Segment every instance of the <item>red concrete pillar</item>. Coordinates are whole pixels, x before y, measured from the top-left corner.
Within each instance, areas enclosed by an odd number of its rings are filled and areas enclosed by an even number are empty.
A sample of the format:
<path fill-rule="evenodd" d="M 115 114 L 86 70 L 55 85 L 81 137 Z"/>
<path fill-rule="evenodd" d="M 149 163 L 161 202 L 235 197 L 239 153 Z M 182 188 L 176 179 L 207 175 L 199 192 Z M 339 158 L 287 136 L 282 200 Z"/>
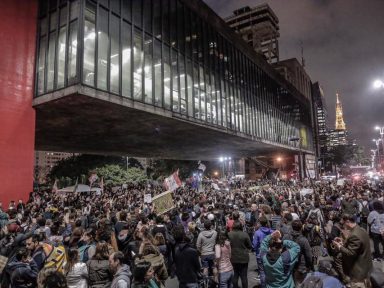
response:
<path fill-rule="evenodd" d="M 35 138 L 35 114 L 32 104 L 34 89 L 34 75 L 36 40 L 37 11 L 38 5 L 37 0 L 0 0 L 0 7 L 0 200 L 5 207 L 10 200 L 26 199 L 33 186 L 34 136 Z"/>

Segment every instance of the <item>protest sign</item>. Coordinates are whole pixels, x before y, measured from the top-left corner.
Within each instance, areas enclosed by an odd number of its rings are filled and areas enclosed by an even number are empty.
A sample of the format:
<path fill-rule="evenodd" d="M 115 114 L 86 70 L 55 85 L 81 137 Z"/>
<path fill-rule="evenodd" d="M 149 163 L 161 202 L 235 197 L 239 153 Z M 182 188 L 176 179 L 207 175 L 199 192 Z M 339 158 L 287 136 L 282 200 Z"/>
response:
<path fill-rule="evenodd" d="M 172 196 L 172 192 L 170 191 L 166 191 L 152 198 L 152 202 L 155 208 L 156 213 L 159 215 L 165 213 L 170 210 L 174 208 L 174 202 Z"/>
<path fill-rule="evenodd" d="M 144 197 L 144 203 L 152 203 L 152 198 L 151 194 L 145 194 Z"/>
<path fill-rule="evenodd" d="M 312 194 L 313 193 L 313 189 L 307 188 L 303 188 L 302 190 L 301 188 L 300 194 L 301 196 L 305 196 L 309 194 Z"/>

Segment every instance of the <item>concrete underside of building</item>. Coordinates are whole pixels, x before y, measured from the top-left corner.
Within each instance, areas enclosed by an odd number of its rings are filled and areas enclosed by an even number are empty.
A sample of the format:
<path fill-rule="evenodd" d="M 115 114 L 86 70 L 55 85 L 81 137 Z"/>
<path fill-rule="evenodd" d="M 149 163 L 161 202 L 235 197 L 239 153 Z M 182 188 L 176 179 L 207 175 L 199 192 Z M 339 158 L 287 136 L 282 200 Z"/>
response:
<path fill-rule="evenodd" d="M 216 159 L 223 155 L 229 155 L 233 157 L 251 156 L 271 154 L 277 151 L 292 151 L 292 148 L 258 139 L 254 139 L 241 133 L 235 133 L 229 130 L 207 125 L 172 112 L 149 105 L 80 85 L 76 85 L 35 99 L 34 104 L 37 113 L 36 126 L 36 149 L 47 151 L 62 151 L 95 154 L 118 155 L 175 159 Z"/>

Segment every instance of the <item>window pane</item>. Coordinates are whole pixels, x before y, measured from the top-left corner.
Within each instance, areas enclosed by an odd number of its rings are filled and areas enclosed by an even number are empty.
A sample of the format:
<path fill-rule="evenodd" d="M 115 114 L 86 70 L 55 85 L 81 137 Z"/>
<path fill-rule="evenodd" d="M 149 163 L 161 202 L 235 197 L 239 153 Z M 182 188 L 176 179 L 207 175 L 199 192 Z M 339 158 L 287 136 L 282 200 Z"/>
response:
<path fill-rule="evenodd" d="M 138 100 L 142 100 L 142 94 L 143 66 L 143 59 L 142 34 L 140 30 L 136 29 L 135 28 L 134 39 L 134 75 L 133 73 L 134 79 L 134 99 Z"/>
<path fill-rule="evenodd" d="M 54 86 L 54 80 L 55 56 L 56 38 L 56 34 L 55 32 L 51 32 L 49 38 L 48 56 L 47 79 L 47 91 L 49 91 L 53 90 Z"/>
<path fill-rule="evenodd" d="M 77 69 L 76 70 L 77 64 L 76 66 L 77 60 L 77 21 L 71 22 L 69 34 L 68 61 L 68 68 L 67 66 L 68 72 L 68 76 L 67 74 L 68 80 L 68 84 L 71 84 L 76 77 Z"/>
<path fill-rule="evenodd" d="M 163 26 L 163 40 L 167 43 L 169 43 L 170 32 L 169 19 L 170 15 L 169 14 L 169 0 L 162 0 L 162 8 Z"/>
<path fill-rule="evenodd" d="M 65 6 L 61 8 L 60 11 L 60 26 L 66 25 L 67 23 L 67 6 Z"/>
<path fill-rule="evenodd" d="M 95 27 L 95 6 L 87 2 L 85 13 L 84 34 L 84 46 L 83 80 L 87 84 L 93 86 L 95 85 L 94 81 L 95 77 L 95 40 L 96 36 Z"/>
<path fill-rule="evenodd" d="M 177 53 L 173 48 L 171 51 L 172 72 L 172 106 L 172 110 L 175 112 L 180 113 L 179 93 L 179 79 L 177 59 Z M 184 81 L 184 76 L 183 79 Z"/>
<path fill-rule="evenodd" d="M 112 11 L 117 14 L 120 15 L 120 0 L 110 0 L 111 8 Z M 122 0 L 124 1 L 126 0 Z"/>
<path fill-rule="evenodd" d="M 131 21 L 131 5 L 132 1 L 130 1 L 122 0 L 122 4 L 121 2 L 122 8 L 122 14 L 123 18 L 129 21 Z"/>
<path fill-rule="evenodd" d="M 132 97 L 131 92 L 131 37 L 131 26 L 129 23 L 123 22 L 122 31 L 122 86 L 122 94 L 123 96 Z M 123 3 L 125 2 L 127 1 L 123 1 Z"/>
<path fill-rule="evenodd" d="M 58 64 L 57 73 L 57 87 L 60 88 L 64 87 L 65 77 L 65 73 L 66 53 L 66 26 L 65 26 L 60 29 L 59 38 L 59 42 L 57 52 L 57 60 L 58 58 L 57 66 Z"/>
<path fill-rule="evenodd" d="M 50 14 L 50 31 L 52 31 L 56 29 L 57 27 L 57 13 L 56 11 Z"/>
<path fill-rule="evenodd" d="M 135 0 L 131 2 L 133 3 L 132 4 L 133 20 L 135 26 L 142 27 L 142 0 Z"/>
<path fill-rule="evenodd" d="M 194 110 L 193 103 L 193 80 L 192 82 L 193 72 L 192 63 L 190 59 L 188 57 L 186 62 L 187 72 L 187 88 L 188 106 L 188 116 L 193 117 L 194 117 L 193 110 Z"/>
<path fill-rule="evenodd" d="M 105 7 L 108 8 L 109 6 L 109 0 L 99 0 L 99 3 Z"/>
<path fill-rule="evenodd" d="M 111 60 L 110 75 L 110 91 L 119 94 L 120 92 L 119 85 L 120 87 L 120 66 L 119 64 L 120 60 L 119 37 L 120 19 L 112 14 L 111 19 L 111 29 L 110 27 L 111 35 L 111 55 L 110 62 Z"/>
<path fill-rule="evenodd" d="M 168 45 L 164 45 L 163 48 L 163 54 L 164 64 L 163 62 L 164 68 L 164 108 L 169 109 L 171 109 L 171 89 L 170 85 L 171 81 L 171 76 L 170 57 L 170 49 Z"/>
<path fill-rule="evenodd" d="M 155 0 L 153 3 L 153 21 L 154 21 L 153 25 L 153 29 L 154 29 L 153 33 L 155 37 L 161 39 L 162 37 L 162 33 L 161 20 L 162 20 L 161 15 L 161 1 L 159 0 Z"/>
<path fill-rule="evenodd" d="M 47 17 L 44 17 L 44 18 L 40 20 L 40 36 L 46 35 L 47 31 Z"/>
<path fill-rule="evenodd" d="M 153 55 L 154 59 L 153 58 L 154 69 L 155 85 L 154 89 L 155 95 L 155 102 L 154 104 L 158 106 L 162 106 L 162 75 L 161 50 L 161 42 L 157 40 L 155 40 L 154 53 Z"/>
<path fill-rule="evenodd" d="M 99 9 L 98 26 L 98 50 L 97 83 L 97 87 L 104 90 L 107 90 L 107 80 L 108 58 L 108 48 L 109 44 L 108 27 L 108 11 L 102 8 Z"/>
<path fill-rule="evenodd" d="M 202 118 L 201 117 L 199 106 L 200 106 L 199 79 L 199 69 L 197 64 L 194 64 L 193 67 L 193 83 L 194 81 L 193 89 L 193 93 L 194 111 L 194 117 L 198 119 Z"/>
<path fill-rule="evenodd" d="M 170 44 L 174 49 L 177 45 L 177 17 L 176 4 L 177 0 L 170 0 Z"/>
<path fill-rule="evenodd" d="M 78 0 L 74 0 L 76 1 L 72 1 L 70 5 L 70 20 L 73 20 L 77 18 L 79 14 L 79 4 Z"/>
<path fill-rule="evenodd" d="M 152 40 L 152 36 L 151 36 L 147 34 L 145 35 L 144 48 L 144 78 L 145 91 L 144 100 L 147 103 L 151 103 L 152 105 L 152 48 L 153 44 Z"/>
<path fill-rule="evenodd" d="M 152 34 L 152 1 L 150 0 L 143 0 L 143 6 L 144 4 L 143 11 L 144 16 L 143 14 L 144 20 L 143 18 L 144 26 L 144 30 L 147 32 Z M 156 1 L 160 1 L 158 0 L 153 0 Z"/>
<path fill-rule="evenodd" d="M 39 95 L 44 93 L 45 77 L 44 72 L 45 74 L 45 61 L 46 47 L 47 37 L 45 36 L 40 38 L 39 56 L 38 69 L 38 93 Z"/>
<path fill-rule="evenodd" d="M 178 61 L 179 69 L 180 89 L 180 112 L 183 114 L 187 114 L 186 91 L 186 87 L 185 83 L 186 79 L 186 74 L 184 62 L 184 55 L 180 54 L 179 53 Z"/>

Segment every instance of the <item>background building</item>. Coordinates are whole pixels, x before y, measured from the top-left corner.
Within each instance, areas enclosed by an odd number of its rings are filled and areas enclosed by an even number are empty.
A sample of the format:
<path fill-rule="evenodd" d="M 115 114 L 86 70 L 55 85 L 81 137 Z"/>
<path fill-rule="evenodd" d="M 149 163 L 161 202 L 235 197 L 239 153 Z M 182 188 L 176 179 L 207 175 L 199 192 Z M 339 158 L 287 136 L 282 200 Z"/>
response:
<path fill-rule="evenodd" d="M 343 116 L 342 104 L 339 98 L 339 94 L 336 94 L 336 114 L 335 129 L 331 129 L 329 132 L 328 139 L 328 146 L 330 149 L 333 147 L 341 145 L 347 145 L 348 143 L 348 132 L 344 121 Z"/>
<path fill-rule="evenodd" d="M 224 19 L 230 27 L 234 29 L 255 51 L 263 55 L 269 63 L 273 63 L 279 61 L 279 50 L 278 39 L 280 35 L 279 32 L 279 22 L 278 18 L 269 6 L 268 4 L 264 4 L 251 8 L 248 6 L 235 10 L 232 15 Z"/>

